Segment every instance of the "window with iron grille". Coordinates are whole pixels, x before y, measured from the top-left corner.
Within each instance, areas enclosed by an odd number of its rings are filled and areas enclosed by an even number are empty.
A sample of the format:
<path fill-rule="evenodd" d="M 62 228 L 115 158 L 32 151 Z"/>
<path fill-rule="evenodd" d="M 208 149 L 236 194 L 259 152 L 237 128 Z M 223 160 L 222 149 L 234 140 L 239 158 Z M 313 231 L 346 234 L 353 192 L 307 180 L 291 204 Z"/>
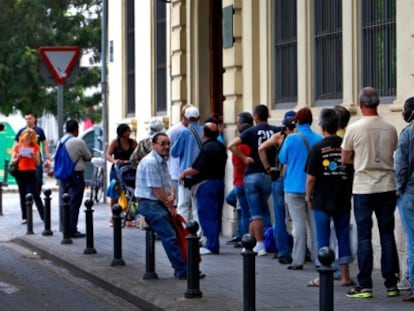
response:
<path fill-rule="evenodd" d="M 125 59 L 126 63 L 126 111 L 127 117 L 131 117 L 135 116 L 135 34 L 134 27 L 135 29 L 134 12 L 134 0 L 127 0 L 126 3 L 126 55 Z"/>
<path fill-rule="evenodd" d="M 377 89 L 380 96 L 396 96 L 396 0 L 366 0 L 361 1 L 362 7 L 362 78 L 363 86 L 371 86 Z"/>
<path fill-rule="evenodd" d="M 275 73 L 275 99 L 277 104 L 288 103 L 293 103 L 297 101 L 297 25 L 296 0 L 275 0 L 275 63 L 274 67 Z"/>
<path fill-rule="evenodd" d="M 314 29 L 315 51 L 315 100 L 329 100 L 342 98 L 343 79 L 342 60 L 342 0 L 314 0 Z"/>
<path fill-rule="evenodd" d="M 155 114 L 165 114 L 167 105 L 167 62 L 166 39 L 166 8 L 167 4 L 162 1 L 155 1 L 155 70 Z"/>

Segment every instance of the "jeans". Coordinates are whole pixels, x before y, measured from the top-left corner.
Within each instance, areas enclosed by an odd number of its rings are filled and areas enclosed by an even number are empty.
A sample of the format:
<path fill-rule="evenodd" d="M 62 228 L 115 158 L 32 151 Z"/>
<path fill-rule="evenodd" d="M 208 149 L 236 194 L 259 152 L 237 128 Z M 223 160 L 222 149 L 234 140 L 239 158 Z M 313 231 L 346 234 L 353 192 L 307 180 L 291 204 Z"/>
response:
<path fill-rule="evenodd" d="M 159 201 L 145 200 L 139 201 L 139 213 L 144 216 L 147 222 L 149 223 L 160 239 L 163 245 L 165 251 L 175 271 L 175 276 L 182 276 L 186 275 L 186 262 L 183 257 L 177 239 L 176 232 L 170 221 L 170 215 L 166 208 Z"/>
<path fill-rule="evenodd" d="M 82 203 L 85 185 L 84 176 L 84 171 L 75 171 L 70 177 L 64 180 L 61 180 L 60 184 L 59 191 L 61 198 L 64 193 L 68 193 L 70 197 L 70 233 L 74 234 L 78 231 L 77 228 L 79 212 Z M 61 216 L 63 217 L 64 213 L 63 206 L 61 206 Z M 62 222 L 64 225 L 64 221 L 62 218 Z"/>
<path fill-rule="evenodd" d="M 406 233 L 407 255 L 407 269 L 408 275 L 411 285 L 411 289 L 414 289 L 414 194 L 405 193 L 400 196 L 400 198 L 398 202 L 398 206 L 404 228 Z"/>
<path fill-rule="evenodd" d="M 373 251 L 372 246 L 372 228 L 373 224 L 372 217 L 373 212 L 375 213 L 377 220 L 379 231 L 381 246 L 381 269 L 382 275 L 385 280 L 384 284 L 386 288 L 395 287 L 398 281 L 399 275 L 399 265 L 394 233 L 395 220 L 394 219 L 394 214 L 396 203 L 396 196 L 394 191 L 389 192 L 368 194 L 353 194 L 354 204 L 354 213 L 357 226 L 358 245 L 357 252 L 359 272 L 357 276 L 360 286 L 364 288 L 372 288 Z"/>
<path fill-rule="evenodd" d="M 274 216 L 274 224 L 273 231 L 274 237 L 278 251 L 279 257 L 283 256 L 284 257 L 290 256 L 291 250 L 289 240 L 289 235 L 287 231 L 286 222 L 286 210 L 284 196 L 284 181 L 283 177 L 279 177 L 278 179 L 272 182 L 272 193 Z"/>
<path fill-rule="evenodd" d="M 205 247 L 213 253 L 218 255 L 220 246 L 219 243 L 219 237 L 221 229 L 222 208 L 224 200 L 224 180 L 207 180 L 199 185 L 197 192 L 197 207 L 200 224 L 204 235 L 206 239 Z"/>
<path fill-rule="evenodd" d="M 235 186 L 236 193 L 237 199 L 239 203 L 240 209 L 240 222 L 239 220 L 241 237 L 245 234 L 249 232 L 250 214 L 249 207 L 246 195 L 244 186 Z"/>
<path fill-rule="evenodd" d="M 330 245 L 331 219 L 333 219 L 336 236 L 338 243 L 338 264 L 350 264 L 353 260 L 350 245 L 350 210 L 342 211 L 331 215 L 331 214 L 325 211 L 317 209 L 313 209 L 313 213 L 315 221 L 316 233 L 318 249 L 323 247 L 327 247 Z"/>
<path fill-rule="evenodd" d="M 264 227 L 271 225 L 269 208 L 267 201 L 271 193 L 271 179 L 269 175 L 264 173 L 255 173 L 244 176 L 244 187 L 249 208 L 251 220 L 263 220 Z"/>

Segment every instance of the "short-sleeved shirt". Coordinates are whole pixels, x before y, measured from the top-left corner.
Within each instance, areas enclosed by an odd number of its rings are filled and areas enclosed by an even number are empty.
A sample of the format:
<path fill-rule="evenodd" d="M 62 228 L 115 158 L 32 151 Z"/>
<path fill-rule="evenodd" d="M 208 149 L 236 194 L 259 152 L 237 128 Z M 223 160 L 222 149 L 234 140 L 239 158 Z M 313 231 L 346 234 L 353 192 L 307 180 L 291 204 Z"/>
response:
<path fill-rule="evenodd" d="M 355 170 L 353 184 L 353 194 L 364 194 L 388 192 L 396 189 L 395 183 L 394 164 L 394 151 L 396 150 L 398 135 L 395 127 L 386 121 L 380 116 L 365 116 L 348 126 L 341 146 L 344 151 L 354 151 L 354 160 L 353 162 Z"/>
<path fill-rule="evenodd" d="M 199 154 L 191 166 L 194 169 L 198 170 L 200 173 L 193 176 L 198 182 L 209 179 L 224 179 L 225 173 L 225 167 L 227 160 L 227 152 L 226 148 L 222 143 L 217 140 L 208 140 L 203 143 Z"/>
<path fill-rule="evenodd" d="M 342 139 L 338 136 L 326 137 L 321 141 L 315 144 L 311 149 L 308 159 L 306 173 L 315 177 L 315 183 L 312 204 L 313 208 L 329 212 L 342 211 L 351 208 L 352 182 L 352 168 L 348 165 L 343 164 L 341 160 L 341 145 Z"/>
<path fill-rule="evenodd" d="M 36 169 L 36 164 L 34 159 L 32 155 L 38 152 L 39 152 L 39 145 L 37 144 L 32 144 L 28 147 L 24 147 L 17 144 L 14 148 L 14 152 L 19 152 L 23 149 L 28 152 L 21 152 L 22 154 L 19 159 L 18 162 L 18 170 L 21 171 L 35 171 Z M 31 150 L 30 152 L 28 151 Z"/>
<path fill-rule="evenodd" d="M 232 158 L 232 162 L 234 167 L 233 174 L 233 184 L 236 186 L 240 186 L 244 185 L 244 173 L 246 168 L 246 164 L 235 155 L 233 153 Z M 246 144 L 240 144 L 237 148 L 240 152 L 247 156 L 251 155 L 250 154 L 250 147 Z"/>
<path fill-rule="evenodd" d="M 265 170 L 259 156 L 258 151 L 259 146 L 265 141 L 270 138 L 273 134 L 282 130 L 282 127 L 278 127 L 267 124 L 259 124 L 255 126 L 244 131 L 240 136 L 241 141 L 243 144 L 247 144 L 250 148 L 250 157 L 253 158 L 254 162 L 249 164 L 246 168 L 245 175 L 264 172 Z M 271 167 L 275 165 L 276 152 L 276 148 L 273 147 L 266 150 L 267 158 Z"/>
<path fill-rule="evenodd" d="M 42 144 L 46 141 L 46 137 L 44 132 L 42 128 L 36 126 L 34 129 L 36 133 L 37 139 L 37 143 L 40 147 L 41 142 Z M 21 134 L 27 127 L 23 127 L 25 128 L 21 128 L 17 133 L 15 137 L 15 141 L 18 142 Z"/>
<path fill-rule="evenodd" d="M 152 188 L 163 188 L 168 195 L 170 192 L 171 178 L 168 170 L 168 166 L 166 160 L 159 155 L 154 149 L 150 153 L 141 160 L 138 166 L 136 174 L 135 189 L 134 193 L 136 197 L 141 199 L 158 200 L 158 199 L 152 190 Z"/>

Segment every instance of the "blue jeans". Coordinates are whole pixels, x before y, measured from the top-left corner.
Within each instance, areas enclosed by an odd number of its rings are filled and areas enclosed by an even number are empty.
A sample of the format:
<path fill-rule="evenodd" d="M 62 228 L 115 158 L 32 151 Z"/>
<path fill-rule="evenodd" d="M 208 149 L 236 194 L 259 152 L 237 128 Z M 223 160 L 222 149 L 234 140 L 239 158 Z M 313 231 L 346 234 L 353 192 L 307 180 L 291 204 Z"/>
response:
<path fill-rule="evenodd" d="M 79 212 L 82 203 L 85 185 L 84 176 L 84 171 L 75 171 L 70 177 L 64 180 L 61 180 L 60 184 L 59 191 L 61 198 L 64 193 L 68 193 L 70 197 L 70 233 L 73 234 L 77 232 L 77 228 Z M 61 216 L 63 217 L 64 213 L 62 205 L 61 208 Z M 62 219 L 62 224 L 65 221 Z"/>
<path fill-rule="evenodd" d="M 162 242 L 165 251 L 175 271 L 175 276 L 182 276 L 186 275 L 186 262 L 183 257 L 177 239 L 176 232 L 170 221 L 170 215 L 167 209 L 159 201 L 145 200 L 141 200 L 139 203 L 139 213 L 144 216 L 146 220 L 151 226 Z"/>
<path fill-rule="evenodd" d="M 283 177 L 279 177 L 278 179 L 272 182 L 272 197 L 273 201 L 274 221 L 274 229 L 273 231 L 274 237 L 278 251 L 278 255 L 286 257 L 290 256 L 291 250 L 289 239 L 289 235 L 287 231 L 286 224 L 286 212 L 284 196 L 284 181 Z"/>
<path fill-rule="evenodd" d="M 313 213 L 315 221 L 316 233 L 318 248 L 318 250 L 323 247 L 329 247 L 330 243 L 331 219 L 333 220 L 334 224 L 336 237 L 338 242 L 338 264 L 348 264 L 353 261 L 352 254 L 350 246 L 350 210 L 344 211 L 339 212 L 331 215 L 330 213 L 318 209 L 314 209 Z"/>
<path fill-rule="evenodd" d="M 269 208 L 267 201 L 271 193 L 271 179 L 269 175 L 264 173 L 252 173 L 254 174 L 244 175 L 244 187 L 249 208 L 251 220 L 263 220 L 264 228 L 271 225 Z"/>
<path fill-rule="evenodd" d="M 241 237 L 245 234 L 249 232 L 249 228 L 250 216 L 248 201 L 247 200 L 245 191 L 244 186 L 235 186 L 236 193 L 237 199 L 239 203 L 240 209 L 240 221 L 239 221 Z"/>
<path fill-rule="evenodd" d="M 401 217 L 402 223 L 404 227 L 406 233 L 407 255 L 407 269 L 408 275 L 411 285 L 412 290 L 414 287 L 414 194 L 405 193 L 399 197 L 398 206 Z"/>
<path fill-rule="evenodd" d="M 220 246 L 219 243 L 219 237 L 221 229 L 222 208 L 224 200 L 224 180 L 207 180 L 200 184 L 196 194 L 198 215 L 201 227 L 206 240 L 204 247 L 208 249 L 213 253 L 218 254 Z"/>
<path fill-rule="evenodd" d="M 372 217 L 373 212 L 375 213 L 377 220 L 379 231 L 381 246 L 381 269 L 382 275 L 385 280 L 384 284 L 386 288 L 396 287 L 399 277 L 399 265 L 394 233 L 395 222 L 394 217 L 394 213 L 396 205 L 396 195 L 394 191 L 389 192 L 369 194 L 353 194 L 354 204 L 354 213 L 357 226 L 358 246 L 357 251 L 359 272 L 357 278 L 361 287 L 366 288 L 372 288 L 373 251 L 372 248 L 372 228 L 373 224 Z"/>

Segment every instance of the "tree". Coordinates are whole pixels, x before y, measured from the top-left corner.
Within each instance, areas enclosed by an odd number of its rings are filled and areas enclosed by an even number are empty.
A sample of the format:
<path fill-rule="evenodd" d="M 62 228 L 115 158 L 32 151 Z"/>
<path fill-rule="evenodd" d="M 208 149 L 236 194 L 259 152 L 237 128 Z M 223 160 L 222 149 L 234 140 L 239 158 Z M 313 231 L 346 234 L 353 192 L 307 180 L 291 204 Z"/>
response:
<path fill-rule="evenodd" d="M 42 46 L 80 46 L 84 55 L 89 55 L 91 66 L 86 68 L 82 67 L 77 78 L 72 83 L 64 86 L 64 109 L 65 119 L 69 117 L 79 119 L 89 116 L 95 122 L 101 119 L 100 105 L 101 95 L 99 87 L 100 79 L 100 67 L 91 65 L 99 63 L 100 57 L 100 48 L 101 32 L 100 17 L 101 11 L 100 0 L 1 0 L 0 30 L 0 112 L 7 114 L 13 111 L 13 106 L 23 112 L 32 111 L 40 115 L 44 112 L 57 113 L 57 99 L 56 88 L 44 81 L 38 71 L 40 56 L 38 48 Z"/>

